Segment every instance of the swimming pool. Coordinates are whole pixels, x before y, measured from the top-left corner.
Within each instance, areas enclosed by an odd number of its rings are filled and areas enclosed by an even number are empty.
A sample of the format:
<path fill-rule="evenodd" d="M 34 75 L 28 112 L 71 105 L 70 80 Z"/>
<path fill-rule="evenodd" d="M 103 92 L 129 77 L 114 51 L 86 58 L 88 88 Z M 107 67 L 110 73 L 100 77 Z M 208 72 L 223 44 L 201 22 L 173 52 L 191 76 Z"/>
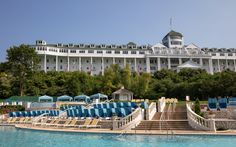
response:
<path fill-rule="evenodd" d="M 139 147 L 143 146 L 148 147 L 166 147 L 166 146 L 170 147 L 174 146 L 175 147 L 186 147 L 184 146 L 193 147 L 232 147 L 236 145 L 236 136 L 192 136 L 188 135 L 184 136 L 177 135 L 170 137 L 158 135 L 124 135 L 102 134 L 78 133 L 67 133 L 57 132 L 37 131 L 18 129 L 13 128 L 15 127 L 0 127 L 0 147 L 16 147 L 14 146 L 23 147 L 75 147 L 73 146 L 80 147 L 98 147 L 102 146 L 102 147 L 106 146 L 113 147 L 125 147 L 129 146 L 134 147 Z"/>

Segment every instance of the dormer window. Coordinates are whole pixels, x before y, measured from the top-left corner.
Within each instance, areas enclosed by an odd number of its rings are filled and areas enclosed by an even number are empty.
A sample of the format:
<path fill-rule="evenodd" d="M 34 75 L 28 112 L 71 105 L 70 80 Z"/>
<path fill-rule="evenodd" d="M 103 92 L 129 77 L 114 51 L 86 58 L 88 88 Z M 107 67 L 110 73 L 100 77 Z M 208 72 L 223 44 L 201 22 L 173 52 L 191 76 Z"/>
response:
<path fill-rule="evenodd" d="M 106 46 L 107 45 L 103 44 L 102 43 L 101 48 L 106 48 Z"/>
<path fill-rule="evenodd" d="M 84 48 L 86 46 L 83 44 L 79 44 L 79 45 L 80 48 Z"/>
<path fill-rule="evenodd" d="M 58 47 L 63 47 L 63 44 L 62 43 L 58 43 L 57 46 Z"/>
<path fill-rule="evenodd" d="M 122 49 L 127 49 L 127 45 L 122 45 Z"/>
<path fill-rule="evenodd" d="M 111 45 L 111 48 L 114 49 L 116 48 L 116 45 Z"/>
<path fill-rule="evenodd" d="M 95 48 L 95 45 L 94 44 L 90 44 L 90 48 Z"/>
<path fill-rule="evenodd" d="M 36 45 L 46 45 L 46 41 L 42 40 L 36 40 Z"/>
<path fill-rule="evenodd" d="M 69 45 L 68 43 L 68 47 L 74 47 L 74 44 L 70 43 Z"/>
<path fill-rule="evenodd" d="M 133 44 L 132 49 L 137 49 L 137 47 L 138 46 L 134 45 Z"/>
<path fill-rule="evenodd" d="M 148 46 L 144 45 L 143 44 L 142 49 L 147 49 L 147 47 Z"/>

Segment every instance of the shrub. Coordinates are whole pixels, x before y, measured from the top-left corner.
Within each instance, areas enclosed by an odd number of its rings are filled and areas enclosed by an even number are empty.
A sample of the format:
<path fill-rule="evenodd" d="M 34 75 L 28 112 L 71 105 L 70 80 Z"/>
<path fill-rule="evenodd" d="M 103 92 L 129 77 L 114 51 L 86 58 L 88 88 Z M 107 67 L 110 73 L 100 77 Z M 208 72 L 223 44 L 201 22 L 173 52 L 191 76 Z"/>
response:
<path fill-rule="evenodd" d="M 195 100 L 195 102 L 194 109 L 196 114 L 201 115 L 200 104 L 200 102 L 198 98 Z"/>

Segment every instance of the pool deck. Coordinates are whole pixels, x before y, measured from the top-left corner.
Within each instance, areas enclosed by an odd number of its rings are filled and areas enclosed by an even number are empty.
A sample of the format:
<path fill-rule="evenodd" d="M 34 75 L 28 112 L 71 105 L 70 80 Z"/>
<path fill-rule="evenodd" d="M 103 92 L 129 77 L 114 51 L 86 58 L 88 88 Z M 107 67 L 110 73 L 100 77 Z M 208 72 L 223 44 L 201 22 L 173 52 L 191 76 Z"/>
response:
<path fill-rule="evenodd" d="M 65 132 L 84 133 L 96 133 L 115 134 L 121 134 L 138 135 L 167 135 L 167 131 L 151 130 L 118 130 L 100 129 L 87 129 L 69 128 L 50 128 L 34 126 L 22 124 L 18 124 L 14 126 L 19 129 L 25 129 L 43 131 L 48 131 L 61 132 Z M 190 131 L 184 130 L 174 130 L 168 132 L 168 135 L 228 135 L 232 136 L 232 135 L 236 136 L 236 130 L 219 131 L 215 132 L 209 131 L 204 131 L 188 130 Z"/>

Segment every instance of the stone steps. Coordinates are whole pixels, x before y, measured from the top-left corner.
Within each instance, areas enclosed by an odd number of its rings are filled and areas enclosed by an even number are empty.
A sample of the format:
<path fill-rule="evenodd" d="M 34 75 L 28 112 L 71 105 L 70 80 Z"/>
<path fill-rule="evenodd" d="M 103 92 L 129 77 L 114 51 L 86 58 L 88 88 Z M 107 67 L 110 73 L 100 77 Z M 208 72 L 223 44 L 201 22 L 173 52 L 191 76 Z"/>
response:
<path fill-rule="evenodd" d="M 161 130 L 159 129 L 166 130 L 192 130 L 192 129 L 189 125 L 187 120 L 176 120 L 174 121 L 141 121 L 139 125 L 135 128 L 133 129 L 136 130 Z M 161 122 L 161 126 L 160 124 Z"/>
<path fill-rule="evenodd" d="M 134 128 L 134 130 L 161 130 L 159 129 L 166 130 L 191 130 L 193 129 L 189 126 L 187 118 L 186 105 L 180 106 L 177 105 L 174 109 L 172 106 L 169 110 L 172 112 L 165 112 L 163 114 L 159 112 L 156 112 L 152 119 L 153 120 L 145 120 L 140 122 L 139 125 Z M 160 119 L 161 115 L 165 115 L 163 116 L 163 120 L 161 122 Z M 167 111 L 168 105 L 165 109 L 165 111 Z"/>

